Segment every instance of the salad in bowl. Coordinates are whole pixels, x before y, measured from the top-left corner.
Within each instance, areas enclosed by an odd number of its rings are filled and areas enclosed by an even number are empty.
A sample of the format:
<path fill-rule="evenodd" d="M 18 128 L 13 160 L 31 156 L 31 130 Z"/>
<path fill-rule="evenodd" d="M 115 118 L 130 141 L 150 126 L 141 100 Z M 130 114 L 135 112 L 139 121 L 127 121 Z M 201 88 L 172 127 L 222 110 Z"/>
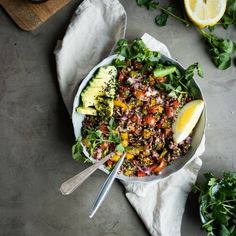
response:
<path fill-rule="evenodd" d="M 195 69 L 201 77 L 203 72 L 197 62 L 185 69 L 175 61 L 156 52 L 149 50 L 140 38 L 129 45 L 126 40 L 120 40 L 116 50 L 117 54 L 110 56 L 94 67 L 80 85 L 74 102 L 72 119 L 77 140 L 72 149 L 74 158 L 79 160 L 83 153 L 88 159 L 94 162 L 103 158 L 113 151 L 114 155 L 100 168 L 108 173 L 112 170 L 120 158 L 123 152 L 126 152 L 126 157 L 120 169 L 118 178 L 129 181 L 148 181 L 159 180 L 168 176 L 181 168 L 191 159 L 200 143 L 205 130 L 205 108 L 203 98 L 200 90 L 193 78 Z"/>

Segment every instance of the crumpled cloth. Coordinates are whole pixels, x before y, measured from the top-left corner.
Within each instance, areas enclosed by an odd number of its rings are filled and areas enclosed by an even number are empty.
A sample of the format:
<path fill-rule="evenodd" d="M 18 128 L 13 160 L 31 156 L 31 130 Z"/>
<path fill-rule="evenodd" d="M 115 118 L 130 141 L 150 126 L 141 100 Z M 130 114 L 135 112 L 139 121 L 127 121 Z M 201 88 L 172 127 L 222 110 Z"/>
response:
<path fill-rule="evenodd" d="M 111 53 L 117 41 L 121 38 L 125 37 L 127 18 L 125 10 L 118 0 L 86 0 L 80 4 L 74 15 L 62 41 L 58 41 L 55 52 L 57 67 L 58 80 L 63 99 L 69 113 L 72 114 L 72 108 L 73 100 L 78 88 L 79 84 L 92 68 Z M 205 137 L 204 137 L 192 161 L 188 162 L 183 168 L 167 178 L 159 182 L 143 183 L 129 183 L 121 181 L 126 189 L 126 196 L 129 201 L 146 226 L 151 235 L 156 236 L 180 236 L 181 223 L 187 197 L 197 177 L 199 169 L 201 168 L 202 162 L 199 156 L 204 152 L 205 146 Z M 142 38 L 145 43 L 150 49 L 159 51 L 170 58 L 170 53 L 165 45 L 147 34 L 144 34 Z"/>

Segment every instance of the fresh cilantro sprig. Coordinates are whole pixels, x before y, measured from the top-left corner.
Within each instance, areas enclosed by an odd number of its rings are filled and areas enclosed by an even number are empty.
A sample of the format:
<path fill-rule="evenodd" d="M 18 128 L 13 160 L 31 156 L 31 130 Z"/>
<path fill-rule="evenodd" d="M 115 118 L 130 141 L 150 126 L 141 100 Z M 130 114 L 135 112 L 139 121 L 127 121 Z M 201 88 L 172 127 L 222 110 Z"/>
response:
<path fill-rule="evenodd" d="M 142 71 L 148 68 L 154 71 L 154 76 L 162 77 L 167 75 L 167 81 L 163 83 L 157 83 L 155 87 L 166 90 L 168 92 L 168 96 L 180 99 L 185 94 L 189 94 L 193 97 L 197 97 L 197 92 L 195 86 L 193 86 L 192 82 L 194 75 L 194 71 L 197 70 L 198 75 L 203 78 L 203 71 L 201 65 L 197 63 L 190 65 L 184 72 L 180 72 L 171 62 L 168 62 L 168 65 L 164 65 L 165 63 L 160 60 L 160 53 L 152 51 L 146 47 L 145 43 L 140 39 L 133 40 L 130 45 L 126 39 L 122 39 L 117 43 L 117 47 L 115 52 L 127 59 L 136 60 L 143 63 L 143 67 Z M 119 64 L 120 62 L 119 56 L 112 64 L 116 64 L 117 59 Z M 124 65 L 126 63 L 123 61 Z"/>
<path fill-rule="evenodd" d="M 83 152 L 82 139 L 82 137 L 78 137 L 80 138 L 77 138 L 75 143 L 72 147 L 72 156 L 74 160 L 79 161 L 83 161 L 85 163 L 89 162 L 90 164 L 91 160 L 87 158 L 86 158 Z"/>
<path fill-rule="evenodd" d="M 161 14 L 157 15 L 155 18 L 155 23 L 159 26 L 165 26 L 167 22 L 169 16 L 171 16 L 175 18 L 183 23 L 187 26 L 189 26 L 189 21 L 186 19 L 181 18 L 181 17 L 174 14 L 174 9 L 173 5 L 169 4 L 168 6 L 161 6 L 160 3 L 152 0 L 136 0 L 138 6 L 145 6 L 147 9 L 152 11 L 157 9 L 161 11 Z"/>
<path fill-rule="evenodd" d="M 139 62 L 145 62 L 158 61 L 160 57 L 160 53 L 149 50 L 141 39 L 138 39 L 134 40 L 129 46 L 128 40 L 124 39 L 120 39 L 117 44 L 117 48 L 115 49 L 115 53 L 117 53 L 124 57 L 124 58 L 132 60 L 135 60 Z M 120 64 L 120 60 L 118 57 L 118 61 Z"/>
<path fill-rule="evenodd" d="M 173 74 L 168 75 L 168 80 L 164 83 L 160 83 L 156 84 L 156 87 L 162 89 L 166 90 L 168 93 L 169 91 L 168 96 L 179 99 L 180 100 L 184 94 L 189 94 L 193 97 L 197 97 L 197 95 L 198 91 L 192 83 L 194 75 L 194 72 L 197 71 L 198 76 L 202 78 L 203 78 L 203 71 L 201 66 L 199 63 L 195 63 L 191 65 L 182 73 L 177 69 L 176 70 Z"/>
<path fill-rule="evenodd" d="M 236 1 L 234 0 L 228 0 L 227 3 L 226 10 L 220 22 L 225 29 L 226 29 L 231 25 L 235 25 L 236 23 Z"/>
<path fill-rule="evenodd" d="M 200 33 L 207 43 L 209 47 L 209 53 L 211 57 L 213 62 L 219 70 L 224 70 L 230 67 L 231 65 L 231 58 L 233 54 L 236 49 L 236 45 L 232 40 L 228 39 L 219 38 L 215 35 L 214 34 L 210 34 L 203 30 L 199 30 Z"/>
<path fill-rule="evenodd" d="M 77 138 L 75 143 L 72 147 L 72 156 L 74 160 L 79 161 L 83 160 L 85 162 L 90 159 L 86 158 L 83 153 L 83 145 L 82 147 L 83 142 L 86 143 L 89 148 L 89 152 L 92 156 L 93 155 L 94 149 L 98 147 L 101 144 L 105 142 L 111 143 L 115 145 L 115 150 L 119 152 L 123 152 L 125 149 L 123 145 L 121 143 L 121 139 L 119 134 L 116 130 L 117 125 L 114 118 L 112 116 L 109 121 L 107 121 L 108 125 L 107 127 L 109 132 L 107 137 L 103 134 L 101 130 L 99 130 L 99 127 L 95 127 L 87 128 L 82 131 L 84 135 L 86 138 L 79 137 Z"/>
<path fill-rule="evenodd" d="M 217 178 L 211 173 L 205 174 L 206 182 L 203 186 L 194 186 L 194 191 L 200 193 L 199 200 L 200 207 L 200 211 L 204 221 L 202 228 L 210 235 L 228 236 L 232 236 L 236 235 L 236 172 L 224 172 L 222 178 Z"/>

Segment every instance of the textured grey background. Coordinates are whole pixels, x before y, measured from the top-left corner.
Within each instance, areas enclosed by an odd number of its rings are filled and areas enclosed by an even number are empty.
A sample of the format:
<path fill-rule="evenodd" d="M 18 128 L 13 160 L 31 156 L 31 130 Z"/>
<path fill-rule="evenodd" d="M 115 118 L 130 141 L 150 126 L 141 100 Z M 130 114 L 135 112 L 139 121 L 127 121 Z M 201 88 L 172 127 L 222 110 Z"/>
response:
<path fill-rule="evenodd" d="M 98 236 L 105 235 L 134 236 L 149 235 L 144 226 L 124 196 L 124 190 L 119 181 L 115 182 L 105 202 L 99 210 L 93 220 L 88 219 L 88 212 L 99 188 L 106 178 L 105 174 L 98 171 L 72 195 L 65 197 L 60 194 L 58 190 L 63 181 L 85 168 L 86 164 L 76 164 L 71 157 L 71 146 L 74 140 L 71 122 L 60 96 L 57 82 L 53 52 L 56 40 L 62 38 L 73 12 L 80 1 L 73 1 L 38 29 L 33 32 L 22 32 L 0 7 L 0 161 L 0 236 L 15 236 L 84 236 L 91 235 Z M 198 61 L 203 65 L 205 73 L 205 79 L 199 81 L 206 99 L 208 111 L 208 123 L 206 135 L 206 151 L 203 156 L 203 165 L 197 182 L 202 182 L 202 173 L 212 169 L 216 174 L 220 174 L 222 170 L 235 170 L 236 162 L 235 147 L 236 128 L 235 124 L 236 106 L 236 68 L 232 67 L 226 71 L 219 71 L 213 66 L 208 57 L 205 46 L 194 28 L 188 28 L 171 18 L 166 27 L 158 27 L 152 22 L 156 13 L 137 7 L 134 0 L 122 1 L 128 15 L 127 38 L 133 39 L 147 32 L 166 44 L 175 58 L 185 66 Z M 181 229 L 183 236 L 196 236 L 205 235 L 200 228 L 200 221 L 198 216 L 197 199 L 191 194 L 188 199 Z M 236 32 L 234 27 L 229 30 L 216 30 L 217 34 L 236 40 Z"/>

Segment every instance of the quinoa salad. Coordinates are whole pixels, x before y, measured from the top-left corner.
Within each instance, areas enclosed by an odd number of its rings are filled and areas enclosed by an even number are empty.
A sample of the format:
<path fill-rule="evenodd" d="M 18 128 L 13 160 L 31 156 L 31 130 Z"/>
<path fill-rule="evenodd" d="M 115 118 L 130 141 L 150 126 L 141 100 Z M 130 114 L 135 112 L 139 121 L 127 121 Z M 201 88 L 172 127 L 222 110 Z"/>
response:
<path fill-rule="evenodd" d="M 126 152 L 126 157 L 120 169 L 120 174 L 127 176 L 136 176 L 140 177 L 154 175 L 159 175 L 167 166 L 172 164 L 177 158 L 183 158 L 191 147 L 191 133 L 186 139 L 177 144 L 173 139 L 173 131 L 172 126 L 177 117 L 178 111 L 186 104 L 194 99 L 194 95 L 183 83 L 183 87 L 174 90 L 173 78 L 182 78 L 186 79 L 186 75 L 182 75 L 176 67 L 173 71 L 173 65 L 166 64 L 158 60 L 159 67 L 155 64 L 151 64 L 147 66 L 147 62 L 134 58 L 128 58 L 128 56 L 122 60 L 122 67 L 118 58 L 113 64 L 116 69 L 116 76 L 114 76 L 114 83 L 109 82 L 110 90 L 112 85 L 113 96 L 102 95 L 105 104 L 100 102 L 101 111 L 111 110 L 108 112 L 97 113 L 92 110 L 85 117 L 83 121 L 80 139 L 76 141 L 86 147 L 88 152 L 94 159 L 99 160 L 103 158 L 109 153 L 114 152 L 114 154 L 105 164 L 105 169 L 112 170 L 124 152 Z M 159 54 L 153 55 L 159 58 Z"/>

